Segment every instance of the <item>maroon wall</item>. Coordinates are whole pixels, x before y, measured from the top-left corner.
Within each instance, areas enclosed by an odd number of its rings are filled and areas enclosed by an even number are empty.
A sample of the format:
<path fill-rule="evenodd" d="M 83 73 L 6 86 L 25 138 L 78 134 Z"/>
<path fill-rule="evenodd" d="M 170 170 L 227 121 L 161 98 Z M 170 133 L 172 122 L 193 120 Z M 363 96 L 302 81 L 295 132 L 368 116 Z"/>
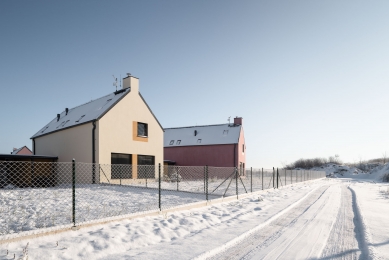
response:
<path fill-rule="evenodd" d="M 21 155 L 32 155 L 33 154 L 28 148 L 24 147 L 16 154 Z"/>
<path fill-rule="evenodd" d="M 183 166 L 205 166 L 205 165 L 217 167 L 234 167 L 234 159 L 237 161 L 237 158 L 234 158 L 234 155 L 235 144 L 228 144 L 224 145 L 208 145 L 196 146 L 164 147 L 164 160 L 171 160 L 176 162 L 176 165 Z"/>

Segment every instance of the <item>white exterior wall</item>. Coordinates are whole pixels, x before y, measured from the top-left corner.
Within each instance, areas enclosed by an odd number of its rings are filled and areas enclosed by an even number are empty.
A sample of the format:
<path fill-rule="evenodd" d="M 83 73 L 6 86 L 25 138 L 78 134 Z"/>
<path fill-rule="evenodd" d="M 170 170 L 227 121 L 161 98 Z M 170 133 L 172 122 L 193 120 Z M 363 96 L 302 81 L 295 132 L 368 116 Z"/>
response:
<path fill-rule="evenodd" d="M 81 125 L 39 137 L 35 138 L 35 154 L 39 155 L 43 155 L 58 156 L 58 162 L 71 162 L 73 158 L 78 162 L 83 162 L 92 163 L 92 131 L 93 127 L 92 123 L 87 123 L 82 125 Z"/>

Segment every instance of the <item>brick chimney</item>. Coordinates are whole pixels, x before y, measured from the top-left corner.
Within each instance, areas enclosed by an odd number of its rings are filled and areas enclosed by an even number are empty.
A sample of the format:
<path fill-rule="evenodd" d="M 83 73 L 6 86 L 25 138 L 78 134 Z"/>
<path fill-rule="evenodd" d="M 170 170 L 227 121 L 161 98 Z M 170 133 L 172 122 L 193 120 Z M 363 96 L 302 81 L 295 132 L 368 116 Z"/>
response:
<path fill-rule="evenodd" d="M 243 123 L 243 118 L 241 117 L 235 117 L 234 120 L 234 125 L 242 125 Z"/>
<path fill-rule="evenodd" d="M 127 77 L 123 78 L 123 89 L 128 88 L 130 88 L 130 91 L 133 92 L 138 93 L 139 91 L 139 79 L 133 76 L 129 73 L 127 73 Z"/>

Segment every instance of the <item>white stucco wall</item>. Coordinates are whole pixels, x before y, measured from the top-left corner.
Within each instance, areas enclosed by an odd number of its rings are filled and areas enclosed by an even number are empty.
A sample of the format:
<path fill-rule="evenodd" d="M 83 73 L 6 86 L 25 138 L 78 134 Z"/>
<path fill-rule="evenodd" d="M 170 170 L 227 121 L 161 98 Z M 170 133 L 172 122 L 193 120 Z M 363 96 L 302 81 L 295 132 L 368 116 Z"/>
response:
<path fill-rule="evenodd" d="M 98 151 L 97 162 L 104 164 L 111 164 L 111 153 L 120 153 L 136 155 L 148 155 L 155 156 L 155 164 L 161 163 L 163 166 L 163 131 L 156 120 L 143 101 L 138 92 L 134 92 L 133 90 L 128 94 L 99 120 L 98 125 Z M 148 123 L 148 140 L 136 137 L 136 127 L 134 130 L 134 122 Z M 133 156 L 133 164 L 136 165 L 136 163 Z"/>

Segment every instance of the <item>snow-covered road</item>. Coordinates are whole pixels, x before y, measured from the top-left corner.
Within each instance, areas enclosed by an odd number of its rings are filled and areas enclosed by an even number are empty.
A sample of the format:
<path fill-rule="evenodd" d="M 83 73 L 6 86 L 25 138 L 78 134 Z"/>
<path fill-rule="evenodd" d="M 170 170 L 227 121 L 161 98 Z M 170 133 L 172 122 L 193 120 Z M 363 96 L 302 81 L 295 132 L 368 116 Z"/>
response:
<path fill-rule="evenodd" d="M 210 259 L 369 259 L 369 252 L 367 246 L 365 235 L 359 214 L 352 191 L 349 187 L 349 183 L 340 183 L 330 186 L 326 185 L 321 187 L 315 191 L 289 211 L 237 244 L 223 252 Z"/>

